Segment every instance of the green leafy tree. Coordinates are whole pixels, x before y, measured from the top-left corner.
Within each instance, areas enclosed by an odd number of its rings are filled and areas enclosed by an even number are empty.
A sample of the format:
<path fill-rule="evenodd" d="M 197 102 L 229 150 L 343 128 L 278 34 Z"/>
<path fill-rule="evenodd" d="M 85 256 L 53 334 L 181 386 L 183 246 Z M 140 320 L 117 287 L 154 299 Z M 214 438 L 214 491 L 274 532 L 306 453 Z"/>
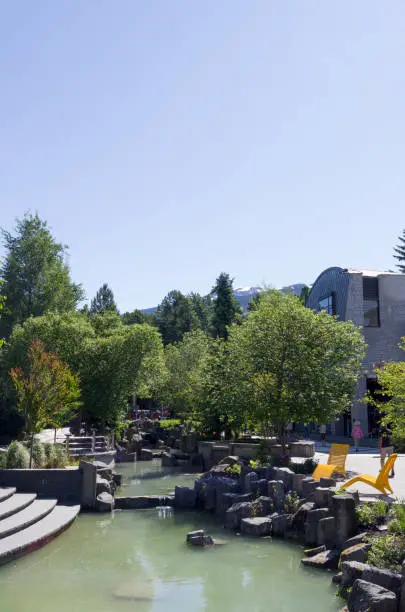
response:
<path fill-rule="evenodd" d="M 324 312 L 316 314 L 302 305 L 296 296 L 283 294 L 278 291 L 272 291 L 261 299 L 257 307 L 241 325 L 233 325 L 228 339 L 239 380 L 240 398 L 239 403 L 246 402 L 254 420 L 265 428 L 272 427 L 283 442 L 286 425 L 290 422 L 330 422 L 350 406 L 361 371 L 361 365 L 365 350 L 365 344 L 361 331 L 350 322 L 341 322 Z"/>
<path fill-rule="evenodd" d="M 69 270 L 65 260 L 66 247 L 61 244 L 56 243 L 49 230 L 47 224 L 36 215 L 26 215 L 23 219 L 17 220 L 15 235 L 2 229 L 3 241 L 6 253 L 1 272 L 1 277 L 3 281 L 3 294 L 5 298 L 5 307 L 0 320 L 0 334 L 8 337 L 14 324 L 22 322 L 30 316 L 40 316 L 50 310 L 62 312 L 74 309 L 84 296 L 81 286 L 71 282 Z"/>
<path fill-rule="evenodd" d="M 118 311 L 114 298 L 113 292 L 109 286 L 105 282 L 100 288 L 97 292 L 95 297 L 92 299 L 90 307 L 90 314 L 93 315 L 99 314 L 103 314 L 107 312 L 113 312 L 118 313 Z"/>
<path fill-rule="evenodd" d="M 165 354 L 166 376 L 162 377 L 158 397 L 162 404 L 173 411 L 181 420 L 190 420 L 195 417 L 202 393 L 204 367 L 209 355 L 209 351 L 211 340 L 201 329 L 193 332 L 184 334 L 183 340 L 176 344 L 170 344 L 165 347 Z"/>
<path fill-rule="evenodd" d="M 211 330 L 211 323 L 213 307 L 212 299 L 210 295 L 202 296 L 198 293 L 192 293 L 188 296 L 192 303 L 194 311 L 198 319 L 200 329 L 207 333 Z"/>
<path fill-rule="evenodd" d="M 397 268 L 399 269 L 401 273 L 405 273 L 405 230 L 403 230 L 401 235 L 398 238 L 398 244 L 394 248 L 394 258 L 398 260 Z"/>
<path fill-rule="evenodd" d="M 310 292 L 310 287 L 309 287 L 305 285 L 301 290 L 299 298 L 302 304 L 305 306 Z"/>
<path fill-rule="evenodd" d="M 393 433 L 394 440 L 402 447 L 405 445 L 405 361 L 401 362 L 389 362 L 382 365 L 376 369 L 377 380 L 381 388 L 380 397 L 376 394 L 374 398 L 368 397 L 367 400 L 375 404 L 380 411 L 382 423 L 389 426 Z M 399 345 L 402 350 L 405 350 L 405 338 L 402 338 Z"/>
<path fill-rule="evenodd" d="M 192 300 L 184 295 L 179 291 L 173 290 L 165 297 L 157 309 L 156 317 L 159 330 L 165 345 L 171 343 L 176 343 L 181 341 L 185 333 L 193 331 L 199 328 L 199 321 L 193 306 Z"/>
<path fill-rule="evenodd" d="M 151 325 L 155 325 L 157 324 L 155 315 L 152 313 L 145 313 L 138 309 L 133 310 L 135 311 L 123 313 L 121 316 L 121 319 L 124 325 L 130 325 L 147 323 Z"/>
<path fill-rule="evenodd" d="M 225 273 L 221 273 L 217 279 L 211 293 L 213 297 L 212 329 L 214 337 L 220 337 L 226 340 L 228 336 L 228 327 L 234 322 L 240 318 L 242 313 L 240 307 L 233 294 L 233 281 L 229 275 Z"/>
<path fill-rule="evenodd" d="M 135 393 L 142 397 L 152 397 L 161 371 L 164 367 L 162 342 L 158 330 L 147 325 L 124 326 L 116 313 L 110 312 L 92 317 L 77 313 L 62 314 L 48 313 L 42 317 L 27 320 L 24 324 L 14 329 L 5 353 L 5 363 L 7 367 L 25 367 L 27 360 L 25 354 L 33 339 L 39 338 L 48 350 L 58 353 L 62 358 L 80 378 L 83 404 L 81 418 L 101 428 L 108 426 L 115 426 L 126 409 L 128 397 Z"/>
<path fill-rule="evenodd" d="M 72 373 L 67 365 L 56 355 L 46 352 L 42 343 L 34 340 L 28 351 L 28 358 L 29 366 L 27 376 L 21 367 L 10 369 L 10 375 L 17 394 L 18 402 L 18 407 L 24 417 L 26 436 L 31 439 L 31 445 L 30 468 L 32 465 L 32 451 L 34 434 L 39 432 L 44 425 L 51 424 L 56 428 L 67 422 L 78 407 L 80 391 L 78 377 Z"/>

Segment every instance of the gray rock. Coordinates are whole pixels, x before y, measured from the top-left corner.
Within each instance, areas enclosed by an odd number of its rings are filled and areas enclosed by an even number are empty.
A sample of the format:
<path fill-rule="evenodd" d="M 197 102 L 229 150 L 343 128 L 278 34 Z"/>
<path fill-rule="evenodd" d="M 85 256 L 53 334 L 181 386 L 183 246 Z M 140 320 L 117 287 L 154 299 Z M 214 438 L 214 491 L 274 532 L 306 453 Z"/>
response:
<path fill-rule="evenodd" d="M 234 465 L 239 463 L 239 457 L 237 456 L 226 456 L 226 457 L 222 459 L 219 463 L 219 464 Z"/>
<path fill-rule="evenodd" d="M 324 569 L 336 569 L 338 565 L 339 554 L 335 549 L 331 549 L 320 553 L 312 557 L 302 559 L 301 562 L 304 565 L 317 568 Z"/>
<path fill-rule="evenodd" d="M 245 494 L 229 493 L 223 493 L 222 496 L 224 512 L 226 512 L 233 504 L 241 502 L 248 502 L 253 500 L 253 495 L 250 493 Z"/>
<path fill-rule="evenodd" d="M 315 490 L 319 485 L 318 481 L 316 481 L 312 478 L 311 477 L 307 477 L 302 480 L 302 496 L 306 499 L 312 500 L 314 496 L 314 492 Z"/>
<path fill-rule="evenodd" d="M 252 493 L 255 495 L 257 491 L 257 486 L 258 478 L 256 473 L 254 472 L 249 472 L 244 476 L 243 483 L 244 492 L 248 493 Z"/>
<path fill-rule="evenodd" d="M 348 494 L 344 494 L 340 495 L 334 495 L 331 501 L 332 513 L 336 519 L 336 543 L 338 547 L 342 548 L 348 538 L 352 537 L 356 531 L 357 523 L 355 511 L 355 501 L 352 495 Z"/>
<path fill-rule="evenodd" d="M 186 537 L 186 542 L 189 542 L 192 538 L 197 537 L 201 537 L 205 535 L 205 530 L 201 529 L 202 530 L 196 530 L 189 532 L 188 533 Z"/>
<path fill-rule="evenodd" d="M 195 536 L 190 538 L 187 542 L 190 545 L 197 547 L 205 547 L 214 545 L 214 541 L 212 537 L 209 535 L 201 535 L 203 536 L 198 535 L 200 536 Z"/>
<path fill-rule="evenodd" d="M 111 485 L 109 481 L 97 475 L 96 482 L 96 495 L 98 495 L 104 492 L 111 494 L 112 493 L 111 489 Z"/>
<path fill-rule="evenodd" d="M 169 453 L 165 452 L 162 453 L 161 463 L 162 467 L 175 467 L 179 465 L 178 459 Z"/>
<path fill-rule="evenodd" d="M 317 545 L 325 545 L 329 547 L 333 546 L 335 539 L 335 531 L 336 529 L 335 518 L 331 516 L 320 519 L 318 524 L 317 535 Z"/>
<path fill-rule="evenodd" d="M 268 495 L 272 500 L 275 506 L 276 510 L 281 511 L 284 509 L 285 492 L 284 485 L 283 481 L 274 480 L 268 482 Z"/>
<path fill-rule="evenodd" d="M 346 540 L 343 546 L 343 549 L 345 549 L 355 545 L 361 543 L 365 542 L 367 537 L 367 532 L 363 532 L 361 533 L 356 535 Z"/>
<path fill-rule="evenodd" d="M 316 506 L 320 508 L 323 507 L 328 507 L 329 505 L 329 501 L 333 494 L 334 494 L 332 490 L 328 488 L 322 487 L 317 487 L 315 490 L 314 495 L 314 499 Z"/>
<path fill-rule="evenodd" d="M 265 496 L 261 496 L 253 502 L 255 515 L 259 517 L 267 516 L 274 511 L 274 504 L 271 498 Z"/>
<path fill-rule="evenodd" d="M 336 574 L 332 577 L 332 583 L 335 584 L 340 585 L 342 582 L 342 573 L 340 572 Z"/>
<path fill-rule="evenodd" d="M 284 537 L 289 526 L 289 522 L 290 516 L 285 514 L 273 513 L 270 517 L 272 521 L 272 532 L 273 536 L 278 537 Z"/>
<path fill-rule="evenodd" d="M 242 518 L 253 517 L 253 504 L 250 502 L 241 502 L 232 505 L 225 513 L 225 527 L 227 528 L 236 530 L 240 528 L 240 525 Z"/>
<path fill-rule="evenodd" d="M 268 480 L 264 479 L 259 479 L 257 482 L 257 491 L 259 492 L 259 496 L 267 496 L 268 494 Z"/>
<path fill-rule="evenodd" d="M 109 492 L 103 492 L 96 496 L 95 509 L 99 512 L 111 512 L 114 508 L 114 498 Z"/>
<path fill-rule="evenodd" d="M 324 545 L 320 546 L 317 546 L 317 547 L 304 550 L 304 555 L 307 557 L 311 557 L 316 555 L 327 550 L 326 546 Z"/>
<path fill-rule="evenodd" d="M 387 589 L 395 593 L 399 598 L 401 590 L 401 574 L 392 571 L 387 569 L 382 569 L 371 566 L 368 566 L 362 573 L 361 579 L 372 583 Z"/>
<path fill-rule="evenodd" d="M 296 474 L 294 473 L 292 481 L 292 490 L 296 492 L 297 494 L 301 496 L 302 494 L 302 481 L 307 477 L 303 474 Z"/>
<path fill-rule="evenodd" d="M 341 563 L 345 562 L 356 561 L 361 563 L 365 563 L 367 557 L 367 553 L 371 546 L 371 544 L 367 543 L 360 543 L 352 546 L 342 551 L 340 558 Z"/>
<path fill-rule="evenodd" d="M 272 480 L 275 478 L 275 468 L 268 466 L 266 467 L 260 467 L 255 470 L 257 474 L 259 479 Z"/>
<path fill-rule="evenodd" d="M 181 509 L 195 509 L 197 502 L 197 491 L 193 488 L 182 486 L 175 486 L 175 507 Z"/>
<path fill-rule="evenodd" d="M 328 516 L 329 512 L 328 508 L 317 508 L 319 509 L 308 510 L 307 515 L 305 526 L 305 543 L 311 545 L 316 545 L 318 542 L 318 524 L 320 520 Z"/>
<path fill-rule="evenodd" d="M 402 572 L 401 570 L 402 582 L 400 598 L 399 612 L 405 612 L 405 560 L 402 565 Z"/>
<path fill-rule="evenodd" d="M 115 505 L 116 509 L 124 510 L 135 509 L 146 509 L 155 508 L 159 506 L 170 506 L 174 505 L 174 496 L 163 496 L 154 495 L 150 496 L 137 496 L 115 497 Z"/>
<path fill-rule="evenodd" d="M 140 452 L 140 454 L 139 459 L 143 461 L 148 460 L 152 460 L 154 456 L 154 454 L 152 450 L 144 448 L 142 448 Z"/>
<path fill-rule="evenodd" d="M 396 612 L 398 603 L 395 594 L 391 591 L 379 586 L 365 581 L 361 579 L 357 579 L 354 584 L 350 593 L 348 603 L 348 608 L 349 612 Z"/>
<path fill-rule="evenodd" d="M 322 477 L 321 477 L 319 482 L 319 486 L 323 488 L 334 488 L 336 485 L 336 481 L 334 478 Z"/>
<path fill-rule="evenodd" d="M 243 518 L 241 521 L 241 532 L 247 535 L 255 536 L 259 537 L 266 536 L 270 535 L 271 531 L 272 520 L 268 517 L 254 517 L 250 518 Z"/>
<path fill-rule="evenodd" d="M 358 579 L 362 577 L 364 571 L 372 567 L 367 564 L 355 561 L 347 561 L 341 563 L 342 579 L 342 585 L 348 588 L 352 587 L 353 583 Z"/>
<path fill-rule="evenodd" d="M 305 524 L 307 520 L 307 515 L 309 511 L 314 510 L 315 506 L 314 502 L 304 502 L 293 516 L 292 522 L 292 526 L 296 531 L 304 533 L 305 529 Z"/>
<path fill-rule="evenodd" d="M 122 485 L 122 474 L 117 473 L 113 473 L 113 481 L 116 486 L 119 487 Z"/>
<path fill-rule="evenodd" d="M 290 468 L 286 467 L 282 467 L 280 468 L 276 468 L 275 473 L 275 480 L 279 480 L 283 481 L 285 490 L 287 491 L 292 489 L 292 486 L 294 473 Z"/>
<path fill-rule="evenodd" d="M 218 516 L 223 516 L 229 506 L 225 506 L 224 503 L 223 495 L 228 493 L 236 493 L 238 489 L 238 482 L 233 479 L 229 478 L 217 478 L 215 484 L 215 511 Z"/>

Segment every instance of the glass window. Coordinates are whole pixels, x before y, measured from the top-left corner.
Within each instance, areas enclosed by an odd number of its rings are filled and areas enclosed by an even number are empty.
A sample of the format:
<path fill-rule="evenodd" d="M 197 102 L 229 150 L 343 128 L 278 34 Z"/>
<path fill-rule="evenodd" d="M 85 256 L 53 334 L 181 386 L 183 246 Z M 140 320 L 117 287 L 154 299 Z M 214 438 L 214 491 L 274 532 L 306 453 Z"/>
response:
<path fill-rule="evenodd" d="M 379 294 L 378 277 L 363 277 L 363 301 L 364 323 L 364 327 L 380 327 L 379 302 Z"/>
<path fill-rule="evenodd" d="M 334 294 L 332 293 L 327 296 L 319 300 L 319 310 L 325 310 L 328 314 L 333 315 L 335 314 L 335 303 Z"/>

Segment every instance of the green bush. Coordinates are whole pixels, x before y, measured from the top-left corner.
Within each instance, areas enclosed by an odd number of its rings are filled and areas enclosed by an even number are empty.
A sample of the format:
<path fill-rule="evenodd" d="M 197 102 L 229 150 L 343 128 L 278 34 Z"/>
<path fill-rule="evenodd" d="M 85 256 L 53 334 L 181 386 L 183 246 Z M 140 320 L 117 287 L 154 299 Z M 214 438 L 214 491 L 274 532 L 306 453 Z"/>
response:
<path fill-rule="evenodd" d="M 12 441 L 9 446 L 7 451 L 6 462 L 6 469 L 27 469 L 29 466 L 29 461 L 30 459 L 28 451 L 20 442 L 16 441 Z"/>
<path fill-rule="evenodd" d="M 68 462 L 68 459 L 65 448 L 63 446 L 59 445 L 55 445 L 55 468 L 65 468 Z"/>
<path fill-rule="evenodd" d="M 401 534 L 405 536 L 405 502 L 397 503 L 392 505 L 388 516 L 393 519 L 389 522 L 388 527 L 390 533 Z"/>
<path fill-rule="evenodd" d="M 389 534 L 381 537 L 376 537 L 371 540 L 371 547 L 367 555 L 367 562 L 372 565 L 381 568 L 400 572 L 402 563 L 405 558 L 405 537 L 393 534 Z"/>
<path fill-rule="evenodd" d="M 48 444 L 44 444 L 45 460 L 45 467 L 48 468 L 52 468 L 56 467 L 57 460 L 55 446 L 54 444 L 46 443 Z"/>
<path fill-rule="evenodd" d="M 299 495 L 295 492 L 290 492 L 292 493 L 288 493 L 285 497 L 284 504 L 284 512 L 287 514 L 295 514 L 297 511 L 299 506 L 300 500 Z"/>
<path fill-rule="evenodd" d="M 310 475 L 313 473 L 318 464 L 317 460 L 313 458 L 309 458 L 302 462 L 294 462 L 290 461 L 289 468 L 296 473 Z"/>
<path fill-rule="evenodd" d="M 383 501 L 379 501 L 374 504 L 365 504 L 356 506 L 356 515 L 359 526 L 366 528 L 372 528 L 380 524 L 384 521 L 387 516 L 388 510 L 388 504 Z"/>
<path fill-rule="evenodd" d="M 45 467 L 46 463 L 46 457 L 44 447 L 42 443 L 38 439 L 34 439 L 32 446 L 32 468 L 41 468 Z M 30 448 L 29 451 L 30 453 Z"/>
<path fill-rule="evenodd" d="M 231 465 L 226 468 L 225 467 L 224 473 L 228 476 L 232 478 L 239 478 L 241 471 L 241 465 L 236 463 L 233 465 Z"/>

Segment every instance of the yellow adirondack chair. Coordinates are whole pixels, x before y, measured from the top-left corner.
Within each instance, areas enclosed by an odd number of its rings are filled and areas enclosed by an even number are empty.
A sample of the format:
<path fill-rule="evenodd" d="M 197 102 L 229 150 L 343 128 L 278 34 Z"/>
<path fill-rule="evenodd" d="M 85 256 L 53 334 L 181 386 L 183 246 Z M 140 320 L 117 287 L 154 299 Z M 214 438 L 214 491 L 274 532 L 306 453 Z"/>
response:
<path fill-rule="evenodd" d="M 343 484 L 343 488 L 346 488 L 356 482 L 362 482 L 371 486 L 375 488 L 381 492 L 386 495 L 393 492 L 390 484 L 388 478 L 391 471 L 397 458 L 397 454 L 392 454 L 388 459 L 376 478 L 372 476 L 367 474 L 363 474 L 355 477 Z"/>
<path fill-rule="evenodd" d="M 311 477 L 318 481 L 322 477 L 330 477 L 335 472 L 340 473 L 346 477 L 346 471 L 345 466 L 347 455 L 351 446 L 347 444 L 335 444 L 334 442 L 331 446 L 327 464 L 318 464 Z"/>

